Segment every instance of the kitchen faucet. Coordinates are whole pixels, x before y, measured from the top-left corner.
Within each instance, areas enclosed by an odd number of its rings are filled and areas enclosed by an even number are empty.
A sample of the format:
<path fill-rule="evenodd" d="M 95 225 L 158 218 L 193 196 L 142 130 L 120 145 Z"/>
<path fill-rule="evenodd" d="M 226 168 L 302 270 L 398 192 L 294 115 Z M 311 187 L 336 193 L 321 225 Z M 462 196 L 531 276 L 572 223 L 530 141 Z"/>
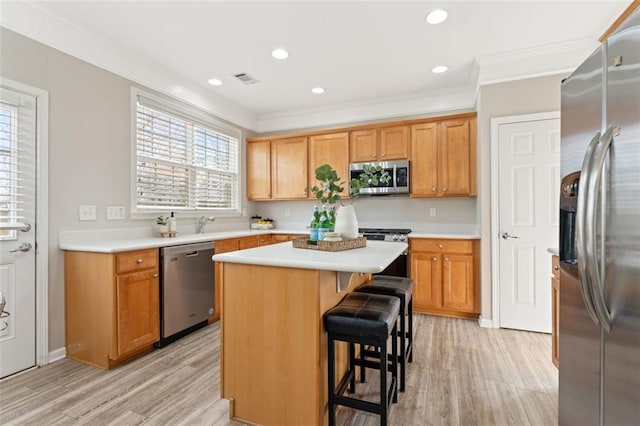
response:
<path fill-rule="evenodd" d="M 204 228 L 207 222 L 209 221 L 214 222 L 216 218 L 212 216 L 208 217 L 202 216 L 198 219 L 197 226 L 197 233 L 203 234 L 204 232 Z"/>

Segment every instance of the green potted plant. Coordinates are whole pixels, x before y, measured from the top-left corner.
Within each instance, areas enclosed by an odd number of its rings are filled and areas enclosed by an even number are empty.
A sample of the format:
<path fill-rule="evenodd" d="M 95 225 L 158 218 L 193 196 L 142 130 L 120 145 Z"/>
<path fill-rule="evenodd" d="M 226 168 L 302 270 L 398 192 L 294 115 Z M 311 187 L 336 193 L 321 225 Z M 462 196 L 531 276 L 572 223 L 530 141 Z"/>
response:
<path fill-rule="evenodd" d="M 352 178 L 349 182 L 349 198 L 352 202 L 346 205 L 341 203 L 335 219 L 335 231 L 340 233 L 347 238 L 354 238 L 358 236 L 358 223 L 352 203 L 353 200 L 359 197 L 361 188 L 367 188 L 370 184 L 376 185 L 380 182 L 387 183 L 390 179 L 388 172 L 380 166 L 369 165 L 365 165 L 363 173 L 357 178 Z M 310 189 L 314 195 L 321 203 L 326 204 L 333 205 L 337 203 L 345 189 L 345 182 L 340 178 L 335 170 L 329 164 L 324 164 L 315 169 L 315 174 L 316 180 L 320 182 Z"/>
<path fill-rule="evenodd" d="M 159 231 L 162 235 L 162 233 L 167 233 L 168 231 L 168 225 L 169 217 L 162 216 L 158 216 L 157 218 L 156 216 L 156 224 L 159 225 Z"/>

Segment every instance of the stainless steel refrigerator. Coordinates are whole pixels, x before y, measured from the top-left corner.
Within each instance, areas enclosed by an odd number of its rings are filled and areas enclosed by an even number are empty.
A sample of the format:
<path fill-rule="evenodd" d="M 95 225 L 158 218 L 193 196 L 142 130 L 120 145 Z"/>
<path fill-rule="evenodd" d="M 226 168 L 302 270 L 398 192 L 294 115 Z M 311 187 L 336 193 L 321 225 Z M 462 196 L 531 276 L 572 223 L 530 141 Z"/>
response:
<path fill-rule="evenodd" d="M 561 108 L 561 158 L 560 257 L 559 424 L 602 425 L 639 424 L 640 420 L 640 9 L 637 9 L 562 85 Z"/>

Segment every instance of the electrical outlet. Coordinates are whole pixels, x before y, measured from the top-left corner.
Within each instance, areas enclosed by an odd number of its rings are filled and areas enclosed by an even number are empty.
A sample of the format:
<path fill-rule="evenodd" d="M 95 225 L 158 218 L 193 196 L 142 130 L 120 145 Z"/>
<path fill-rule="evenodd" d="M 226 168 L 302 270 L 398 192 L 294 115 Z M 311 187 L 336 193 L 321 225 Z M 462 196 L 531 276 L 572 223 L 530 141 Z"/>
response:
<path fill-rule="evenodd" d="M 290 217 L 291 213 L 290 208 L 285 208 L 285 215 L 286 217 Z"/>
<path fill-rule="evenodd" d="M 78 213 L 79 215 L 79 220 L 82 221 L 95 221 L 96 219 L 96 206 L 94 205 L 79 205 Z"/>
<path fill-rule="evenodd" d="M 437 215 L 437 211 L 435 207 L 434 209 L 433 207 L 429 209 L 429 212 L 431 217 L 435 217 Z"/>
<path fill-rule="evenodd" d="M 247 216 L 247 212 L 246 208 L 243 208 L 242 211 L 242 216 L 245 217 Z"/>
<path fill-rule="evenodd" d="M 106 219 L 109 220 L 120 220 L 125 219 L 125 208 L 121 206 L 107 206 L 106 211 Z"/>

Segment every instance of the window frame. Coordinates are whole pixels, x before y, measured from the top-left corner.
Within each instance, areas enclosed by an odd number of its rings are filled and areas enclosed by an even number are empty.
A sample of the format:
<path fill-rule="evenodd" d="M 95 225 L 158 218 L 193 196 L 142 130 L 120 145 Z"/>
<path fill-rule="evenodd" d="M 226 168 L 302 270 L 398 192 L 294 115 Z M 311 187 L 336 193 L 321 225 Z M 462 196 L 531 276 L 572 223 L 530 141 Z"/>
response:
<path fill-rule="evenodd" d="M 174 211 L 180 217 L 197 217 L 209 214 L 218 217 L 240 217 L 245 209 L 244 204 L 244 178 L 243 174 L 244 166 L 244 133 L 242 129 L 226 123 L 209 113 L 195 106 L 173 98 L 156 95 L 135 87 L 131 87 L 130 118 L 130 215 L 132 219 L 142 219 L 153 218 L 159 215 L 168 215 L 170 211 Z M 161 208 L 139 208 L 137 196 L 137 104 L 140 97 L 149 102 L 141 102 L 146 106 L 153 109 L 155 103 L 162 112 L 173 115 L 222 134 L 237 139 L 237 190 L 236 209 L 225 209 Z"/>

